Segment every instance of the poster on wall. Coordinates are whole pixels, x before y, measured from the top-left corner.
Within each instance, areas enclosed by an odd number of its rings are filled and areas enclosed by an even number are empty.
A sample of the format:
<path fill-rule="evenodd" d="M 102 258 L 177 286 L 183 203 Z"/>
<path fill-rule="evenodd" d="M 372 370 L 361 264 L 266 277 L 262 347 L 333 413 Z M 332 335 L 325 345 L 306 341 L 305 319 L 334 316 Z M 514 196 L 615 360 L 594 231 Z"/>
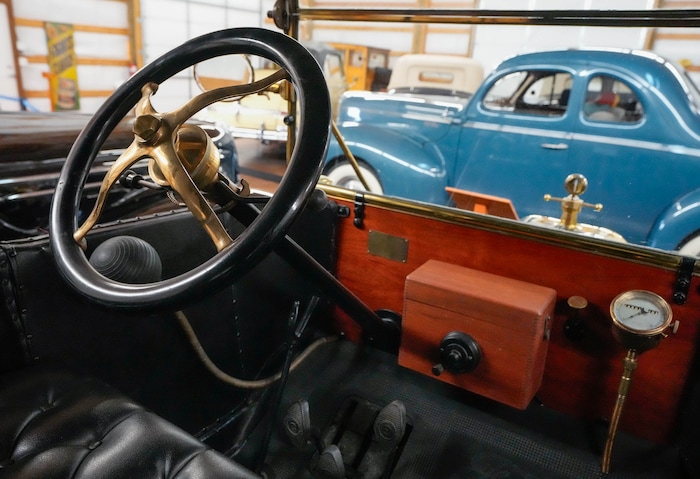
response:
<path fill-rule="evenodd" d="M 49 72 L 47 76 L 49 80 L 52 107 L 53 111 L 70 110 L 80 110 L 77 68 L 77 60 L 74 48 L 73 34 L 74 30 L 73 25 L 53 22 L 45 22 L 44 26 L 47 40 Z"/>

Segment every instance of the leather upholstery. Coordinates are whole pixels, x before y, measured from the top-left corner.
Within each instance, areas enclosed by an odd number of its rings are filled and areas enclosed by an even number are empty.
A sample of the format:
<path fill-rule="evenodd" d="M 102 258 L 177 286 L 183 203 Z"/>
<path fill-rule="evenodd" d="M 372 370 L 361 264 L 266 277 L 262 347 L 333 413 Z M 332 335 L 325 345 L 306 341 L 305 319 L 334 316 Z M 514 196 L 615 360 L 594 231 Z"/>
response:
<path fill-rule="evenodd" d="M 244 479 L 260 477 L 223 455 L 206 446 L 184 431 L 137 404 L 98 380 L 83 378 L 59 372 L 30 368 L 0 376 L 0 478 L 57 478 L 102 478 L 147 479 L 151 478 L 204 479 L 229 478 Z"/>

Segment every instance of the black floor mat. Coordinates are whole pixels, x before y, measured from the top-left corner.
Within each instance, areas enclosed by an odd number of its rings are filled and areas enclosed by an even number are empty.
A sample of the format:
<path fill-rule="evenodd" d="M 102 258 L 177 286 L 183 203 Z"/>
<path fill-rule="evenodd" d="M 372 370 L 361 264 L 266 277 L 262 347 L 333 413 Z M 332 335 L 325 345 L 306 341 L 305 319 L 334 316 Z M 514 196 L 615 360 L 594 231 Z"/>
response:
<path fill-rule="evenodd" d="M 310 478 L 309 465 L 315 449 L 312 444 L 303 450 L 293 448 L 279 425 L 288 406 L 296 400 L 305 399 L 309 402 L 312 426 L 322 432 L 332 424 L 343 403 L 352 397 L 363 398 L 381 407 L 396 399 L 405 404 L 412 430 L 390 478 L 538 479 L 579 479 L 603 477 L 613 479 L 680 478 L 676 449 L 656 445 L 620 433 L 615 443 L 610 474 L 605 475 L 600 472 L 601 452 L 607 432 L 604 426 L 583 423 L 536 405 L 525 411 L 516 410 L 479 397 L 398 366 L 396 357 L 344 341 L 325 345 L 289 376 L 266 462 L 273 478 Z M 249 452 L 255 450 L 255 441 L 251 441 Z"/>

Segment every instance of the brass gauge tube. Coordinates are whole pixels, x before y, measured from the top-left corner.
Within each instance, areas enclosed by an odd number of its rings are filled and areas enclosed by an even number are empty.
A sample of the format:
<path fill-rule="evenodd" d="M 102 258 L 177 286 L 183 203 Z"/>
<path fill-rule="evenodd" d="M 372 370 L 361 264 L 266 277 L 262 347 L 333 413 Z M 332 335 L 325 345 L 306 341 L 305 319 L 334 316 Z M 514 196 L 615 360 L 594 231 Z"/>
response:
<path fill-rule="evenodd" d="M 610 464 L 614 442 L 625 401 L 630 389 L 634 371 L 637 367 L 637 352 L 633 349 L 629 349 L 626 356 L 623 361 L 623 370 L 618 389 L 618 394 L 610 422 L 607 439 L 602 460 L 602 465 L 601 469 L 604 474 L 608 474 L 610 470 Z"/>

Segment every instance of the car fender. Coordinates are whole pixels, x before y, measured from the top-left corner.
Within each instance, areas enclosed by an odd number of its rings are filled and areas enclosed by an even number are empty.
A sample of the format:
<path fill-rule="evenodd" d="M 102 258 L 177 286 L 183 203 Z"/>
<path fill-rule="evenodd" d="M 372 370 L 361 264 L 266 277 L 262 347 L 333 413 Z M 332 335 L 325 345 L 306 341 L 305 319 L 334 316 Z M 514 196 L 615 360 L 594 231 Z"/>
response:
<path fill-rule="evenodd" d="M 662 215 L 660 215 L 650 233 L 647 242 L 648 246 L 669 250 L 675 250 L 682 241 L 697 231 L 700 231 L 700 188 L 683 196 L 666 209 Z"/>
<path fill-rule="evenodd" d="M 354 123 L 345 123 L 337 126 L 346 144 L 358 161 L 363 161 L 376 171 L 386 195 L 442 204 L 449 204 L 449 197 L 445 189 L 447 185 L 446 160 L 434 143 L 425 138 L 415 135 L 406 135 L 399 131 Z M 345 155 L 336 139 L 332 137 L 326 158 L 327 167 Z"/>

